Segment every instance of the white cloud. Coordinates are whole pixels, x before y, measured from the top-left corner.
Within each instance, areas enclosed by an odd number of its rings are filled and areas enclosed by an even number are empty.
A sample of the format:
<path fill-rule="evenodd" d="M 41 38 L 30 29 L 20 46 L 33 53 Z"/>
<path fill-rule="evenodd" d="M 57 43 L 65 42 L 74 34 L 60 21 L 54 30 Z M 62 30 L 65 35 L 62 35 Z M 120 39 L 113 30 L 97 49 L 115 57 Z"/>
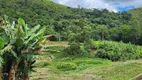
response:
<path fill-rule="evenodd" d="M 88 8 L 98 8 L 99 9 L 106 8 L 111 11 L 115 11 L 116 12 L 117 11 L 117 7 L 128 7 L 129 6 L 142 7 L 142 0 L 52 0 L 54 1 L 60 4 L 61 4 L 73 7 L 77 7 L 79 4 L 81 7 Z"/>

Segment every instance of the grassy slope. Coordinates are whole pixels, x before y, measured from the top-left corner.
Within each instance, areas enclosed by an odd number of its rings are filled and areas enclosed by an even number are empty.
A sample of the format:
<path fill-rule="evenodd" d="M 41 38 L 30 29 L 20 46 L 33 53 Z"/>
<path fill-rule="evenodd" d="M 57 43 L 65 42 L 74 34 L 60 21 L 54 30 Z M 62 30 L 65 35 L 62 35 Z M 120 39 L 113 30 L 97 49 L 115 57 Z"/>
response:
<path fill-rule="evenodd" d="M 103 65 L 95 67 L 92 67 L 80 72 L 81 73 L 76 73 L 70 76 L 70 77 L 74 78 L 78 76 L 75 75 L 79 74 L 84 75 L 84 77 L 80 76 L 79 75 L 77 80 L 81 80 L 87 77 L 90 79 L 88 80 L 128 80 L 141 73 L 142 71 L 141 67 L 142 68 L 141 64 L 142 66 L 142 62 L 141 62 L 142 60 L 135 60 L 135 61 L 119 62 L 113 62 L 113 64 L 107 65 Z"/>
<path fill-rule="evenodd" d="M 38 71 L 36 72 L 31 74 L 31 76 L 30 80 L 48 80 L 46 79 L 51 80 L 128 80 L 138 75 L 139 74 L 141 74 L 142 70 L 142 60 L 129 60 L 131 61 L 121 62 L 114 62 L 111 64 L 99 64 L 101 65 L 94 64 L 92 67 L 92 65 L 89 67 L 82 70 L 76 71 L 72 71 L 66 72 L 55 69 L 54 66 L 46 67 L 42 67 L 39 65 L 37 66 L 40 66 L 34 69 Z M 67 44 L 67 42 L 49 42 L 49 45 L 55 46 L 60 45 L 62 44 L 66 46 Z M 39 63 L 44 62 L 46 63 L 51 61 L 52 62 L 48 57 L 43 57 L 45 58 L 41 58 L 43 59 L 41 60 L 36 61 Z M 64 58 L 59 58 L 54 60 L 53 63 L 58 63 L 63 61 L 67 61 L 62 59 Z M 84 58 L 79 58 L 81 59 L 76 59 L 79 60 L 84 60 Z M 55 54 L 56 56 L 55 52 L 53 55 Z M 45 54 L 44 56 L 46 56 Z"/>
<path fill-rule="evenodd" d="M 141 62 L 142 60 L 132 60 L 134 61 L 119 62 L 115 62 L 111 65 L 100 66 L 96 68 L 92 68 L 90 69 L 92 72 L 89 71 L 89 69 L 84 71 L 84 72 L 88 72 L 87 71 L 92 74 L 102 76 L 104 77 L 97 80 L 128 80 L 141 73 L 142 71 L 141 67 L 142 68 L 141 64 L 142 66 L 142 62 Z"/>
<path fill-rule="evenodd" d="M 128 80 L 136 76 L 142 72 L 142 60 L 132 60 L 134 61 L 120 62 L 113 62 L 112 64 L 106 65 L 102 65 L 94 66 L 82 71 L 69 73 L 63 72 L 61 72 L 53 71 L 48 68 L 36 68 L 37 72 L 32 74 L 31 80 L 48 80 L 46 79 L 53 80 Z"/>

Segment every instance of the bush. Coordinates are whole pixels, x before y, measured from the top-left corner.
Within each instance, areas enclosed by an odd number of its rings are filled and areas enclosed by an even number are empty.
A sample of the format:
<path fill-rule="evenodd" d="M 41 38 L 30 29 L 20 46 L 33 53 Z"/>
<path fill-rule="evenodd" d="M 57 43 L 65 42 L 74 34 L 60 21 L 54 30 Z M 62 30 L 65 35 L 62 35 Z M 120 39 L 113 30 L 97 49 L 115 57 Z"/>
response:
<path fill-rule="evenodd" d="M 81 50 L 80 44 L 78 43 L 76 43 L 74 42 L 69 44 L 71 45 L 63 50 L 64 55 L 70 55 L 77 56 L 82 55 Z"/>
<path fill-rule="evenodd" d="M 107 59 L 114 61 L 124 60 L 137 59 L 141 57 L 142 55 L 142 47 L 134 45 L 130 44 L 132 43 L 126 43 L 128 44 L 120 42 L 105 41 L 95 41 L 97 42 L 92 42 L 92 46 L 96 48 L 93 49 L 95 49 L 95 53 L 94 51 L 96 57 Z"/>
<path fill-rule="evenodd" d="M 77 65 L 75 63 L 67 62 L 60 62 L 62 63 L 58 63 L 56 66 L 57 69 L 64 71 L 72 70 L 76 70 L 77 69 Z"/>
<path fill-rule="evenodd" d="M 95 52 L 97 53 L 96 56 L 97 57 L 105 59 L 108 59 L 114 61 L 118 61 L 120 59 L 121 53 L 117 53 L 112 51 L 107 51 L 103 49 L 99 49 Z"/>
<path fill-rule="evenodd" d="M 86 57 L 89 55 L 87 49 L 85 49 L 86 47 L 85 48 L 84 43 L 79 43 L 73 42 L 69 44 L 71 45 L 63 50 L 63 55 L 66 56 L 74 56 L 77 57 L 75 56 L 79 57 L 77 56 L 81 57 L 85 56 Z"/>

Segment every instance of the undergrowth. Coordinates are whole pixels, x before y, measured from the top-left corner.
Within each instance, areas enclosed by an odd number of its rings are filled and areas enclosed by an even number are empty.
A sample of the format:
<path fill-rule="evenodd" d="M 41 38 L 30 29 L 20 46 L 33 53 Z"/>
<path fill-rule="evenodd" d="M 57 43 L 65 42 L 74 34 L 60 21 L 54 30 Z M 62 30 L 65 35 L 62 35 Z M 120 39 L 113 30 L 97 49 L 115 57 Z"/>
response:
<path fill-rule="evenodd" d="M 108 59 L 114 61 L 119 61 L 124 60 L 122 61 L 136 59 L 142 58 L 142 48 L 141 46 L 137 46 L 130 43 L 117 42 L 109 41 L 92 41 L 92 46 L 94 49 L 93 48 L 95 56 L 99 58 Z"/>

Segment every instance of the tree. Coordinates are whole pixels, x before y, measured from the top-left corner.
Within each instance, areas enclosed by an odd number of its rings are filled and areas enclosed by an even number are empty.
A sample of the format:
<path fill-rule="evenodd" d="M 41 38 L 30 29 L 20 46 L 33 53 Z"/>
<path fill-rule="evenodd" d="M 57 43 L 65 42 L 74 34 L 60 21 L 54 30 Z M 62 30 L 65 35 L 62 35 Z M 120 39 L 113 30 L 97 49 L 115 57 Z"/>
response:
<path fill-rule="evenodd" d="M 111 28 L 109 31 L 110 31 L 109 35 L 110 33 L 110 39 L 112 40 L 119 41 L 128 42 L 126 43 L 130 42 L 136 44 L 137 44 L 139 39 L 140 39 L 140 30 L 135 27 L 132 27 L 128 25 L 123 25 L 120 27 Z"/>
<path fill-rule="evenodd" d="M 4 25 L 0 25 L 0 29 L 4 30 L 1 32 L 0 33 L 0 63 L 2 64 L 1 69 L 2 67 L 2 71 L 4 78 L 3 76 L 3 80 L 14 80 L 18 79 L 23 80 L 27 80 L 29 77 L 29 72 L 32 71 L 33 65 L 35 61 L 35 55 L 36 53 L 40 53 L 42 50 L 41 51 L 41 47 L 38 43 L 43 39 L 43 36 L 45 28 L 44 26 L 41 30 L 40 27 L 40 25 L 38 25 L 30 29 L 23 19 L 19 18 L 18 20 L 18 24 L 17 25 L 14 23 L 10 23 L 7 16 L 5 16 L 4 23 Z"/>
<path fill-rule="evenodd" d="M 69 34 L 68 38 L 70 43 L 73 42 L 82 42 L 80 43 L 88 42 L 91 37 L 91 27 L 89 26 L 85 26 L 82 28 L 72 26 L 71 28 L 73 29 L 73 28 L 77 30 L 78 31 L 73 31 L 72 29 L 72 33 Z"/>
<path fill-rule="evenodd" d="M 105 37 L 107 37 L 108 32 L 108 28 L 104 25 L 98 25 L 96 28 L 97 33 L 100 37 L 102 41 L 103 39 L 104 41 Z"/>

